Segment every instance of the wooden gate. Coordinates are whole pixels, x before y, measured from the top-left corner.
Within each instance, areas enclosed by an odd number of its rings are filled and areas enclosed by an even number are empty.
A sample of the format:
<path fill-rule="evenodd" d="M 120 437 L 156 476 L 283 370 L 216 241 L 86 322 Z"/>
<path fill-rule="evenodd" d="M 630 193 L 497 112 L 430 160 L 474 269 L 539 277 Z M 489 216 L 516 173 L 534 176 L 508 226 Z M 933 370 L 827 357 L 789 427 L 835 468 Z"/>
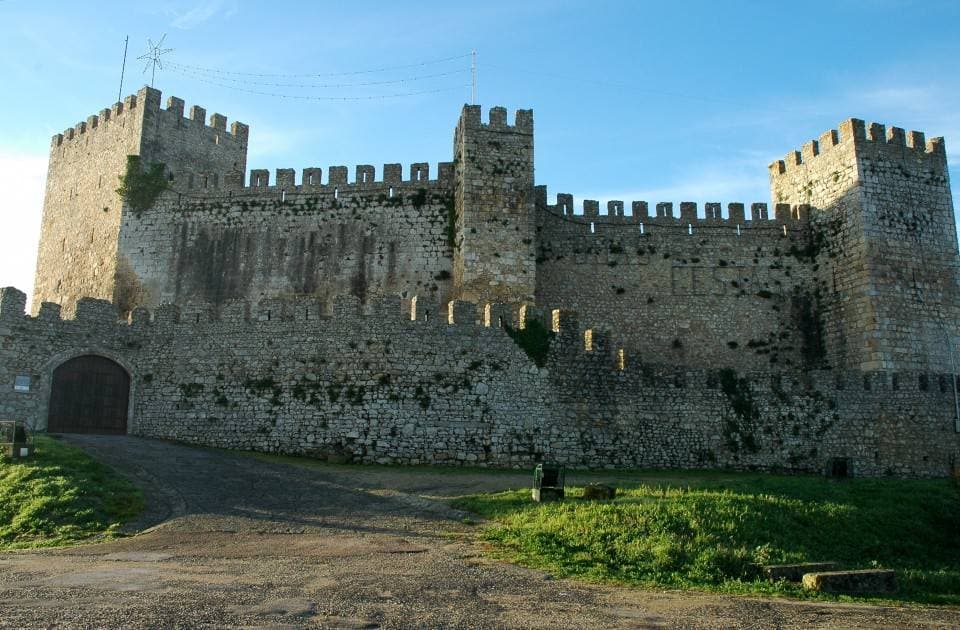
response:
<path fill-rule="evenodd" d="M 127 429 L 127 419 L 130 379 L 125 370 L 115 362 L 100 356 L 88 355 L 74 358 L 60 365 L 53 373 L 48 419 L 48 433 L 80 433 L 125 434 Z"/>

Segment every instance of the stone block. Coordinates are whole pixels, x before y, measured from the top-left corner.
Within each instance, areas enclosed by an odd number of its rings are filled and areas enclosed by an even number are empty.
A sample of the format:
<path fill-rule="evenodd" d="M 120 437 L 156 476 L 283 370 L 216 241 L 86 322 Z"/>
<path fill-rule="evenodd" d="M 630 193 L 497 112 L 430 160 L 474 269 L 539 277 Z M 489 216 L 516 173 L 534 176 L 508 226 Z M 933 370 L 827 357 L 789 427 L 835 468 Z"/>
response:
<path fill-rule="evenodd" d="M 831 593 L 854 594 L 874 594 L 895 593 L 898 589 L 894 570 L 874 569 L 864 570 L 807 573 L 803 577 L 802 581 L 804 589 Z"/>
<path fill-rule="evenodd" d="M 585 487 L 583 498 L 586 500 L 614 500 L 616 493 L 616 488 L 612 486 L 601 484 L 590 484 Z"/>
<path fill-rule="evenodd" d="M 804 563 L 773 565 L 764 566 L 763 571 L 766 577 L 771 581 L 784 580 L 795 582 L 801 582 L 805 574 L 817 572 L 829 572 L 838 570 L 838 563 L 834 562 L 822 562 L 818 563 Z"/>

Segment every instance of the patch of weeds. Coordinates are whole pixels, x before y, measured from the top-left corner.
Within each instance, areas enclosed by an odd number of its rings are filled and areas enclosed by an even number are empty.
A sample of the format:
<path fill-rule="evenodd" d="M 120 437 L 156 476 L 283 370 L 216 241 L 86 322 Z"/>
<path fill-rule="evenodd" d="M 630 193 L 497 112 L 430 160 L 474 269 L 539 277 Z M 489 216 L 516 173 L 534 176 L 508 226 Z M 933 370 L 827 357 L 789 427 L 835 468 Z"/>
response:
<path fill-rule="evenodd" d="M 504 329 L 514 341 L 534 362 L 539 367 L 543 367 L 546 363 L 551 342 L 555 336 L 553 332 L 547 329 L 541 321 L 533 319 L 526 322 L 525 329 L 516 329 L 505 325 Z"/>

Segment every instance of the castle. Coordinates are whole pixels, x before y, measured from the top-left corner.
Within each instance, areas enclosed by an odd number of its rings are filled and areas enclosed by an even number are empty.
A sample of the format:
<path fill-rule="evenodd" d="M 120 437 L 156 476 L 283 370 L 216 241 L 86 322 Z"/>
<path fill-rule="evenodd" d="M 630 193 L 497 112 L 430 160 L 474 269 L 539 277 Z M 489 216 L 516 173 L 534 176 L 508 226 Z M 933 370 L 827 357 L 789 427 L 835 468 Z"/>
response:
<path fill-rule="evenodd" d="M 27 419 L 39 430 L 123 432 L 229 447 L 300 453 L 341 461 L 525 466 L 544 459 L 581 467 L 724 467 L 865 475 L 944 476 L 960 468 L 960 432 L 955 371 L 960 300 L 957 237 L 943 139 L 851 119 L 770 166 L 772 203 L 696 205 L 610 201 L 604 211 L 589 199 L 577 213 L 572 195 L 557 193 L 555 205 L 534 179 L 534 114 L 520 109 L 510 123 L 504 108 L 464 107 L 454 133 L 452 162 L 411 164 L 406 179 L 401 164 L 358 165 L 352 180 L 346 167 L 292 169 L 254 170 L 245 178 L 249 127 L 193 106 L 185 118 L 183 101 L 146 88 L 53 138 L 31 317 L 24 314 L 25 295 L 9 287 L 0 293 L 0 379 L 11 384 L 0 393 L 0 415 Z M 130 194 L 117 196 L 119 177 Z"/>

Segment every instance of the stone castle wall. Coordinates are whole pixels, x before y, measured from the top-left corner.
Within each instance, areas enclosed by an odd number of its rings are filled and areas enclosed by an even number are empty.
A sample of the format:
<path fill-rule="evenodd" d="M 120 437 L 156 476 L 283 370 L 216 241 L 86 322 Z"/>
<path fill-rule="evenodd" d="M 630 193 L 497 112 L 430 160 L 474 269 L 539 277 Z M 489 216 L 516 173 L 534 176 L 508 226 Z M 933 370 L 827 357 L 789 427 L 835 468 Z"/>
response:
<path fill-rule="evenodd" d="M 769 217 L 767 204 L 753 204 L 747 221 L 743 204 L 730 204 L 724 217 L 719 204 L 710 204 L 704 209 L 710 218 L 698 217 L 696 204 L 683 204 L 678 218 L 669 203 L 657 204 L 655 216 L 650 216 L 646 201 L 632 203 L 632 215 L 624 215 L 623 202 L 610 201 L 606 213 L 600 215 L 597 201 L 585 200 L 582 214 L 573 214 L 573 196 L 559 193 L 557 205 L 547 205 L 542 190 L 538 216 L 537 305 L 575 310 L 592 327 L 615 331 L 614 343 L 649 362 L 694 366 L 710 365 L 754 369 L 760 364 L 775 372 L 821 367 L 824 361 L 810 259 L 806 255 L 809 237 L 806 208 L 778 207 L 779 216 Z"/>
<path fill-rule="evenodd" d="M 856 475 L 938 476 L 957 470 L 959 437 L 950 364 L 960 331 L 959 261 L 943 141 L 851 119 L 771 166 L 772 214 L 766 204 L 707 204 L 701 217 L 695 204 L 658 204 L 609 202 L 606 214 L 591 200 L 576 214 L 570 194 L 549 205 L 545 187 L 534 187 L 533 113 L 492 108 L 485 123 L 477 106 L 465 106 L 454 134 L 453 163 L 440 163 L 434 180 L 426 163 L 412 164 L 406 180 L 399 164 L 357 166 L 352 182 L 345 167 L 305 168 L 298 183 L 294 170 L 254 170 L 245 184 L 248 128 L 194 107 L 185 119 L 182 100 L 171 97 L 161 109 L 159 91 L 145 90 L 54 139 L 34 302 L 37 318 L 23 317 L 23 294 L 5 289 L 0 297 L 0 380 L 28 374 L 39 386 L 27 394 L 0 389 L 0 411 L 44 427 L 52 369 L 73 356 L 90 352 L 116 360 L 132 377 L 130 432 L 206 444 L 373 462 L 523 466 L 546 459 L 581 467 L 726 467 L 824 472 L 835 459 L 848 459 Z M 165 165 L 173 183 L 153 207 L 134 213 L 114 193 L 128 154 Z M 545 367 L 538 367 L 499 326 L 519 327 L 538 318 L 556 332 Z M 117 311 L 131 314 L 129 323 L 116 323 Z"/>
<path fill-rule="evenodd" d="M 634 202 L 631 215 L 616 201 L 604 216 L 592 200 L 576 215 L 569 194 L 548 206 L 545 189 L 533 187 L 533 112 L 519 109 L 510 125 L 504 108 L 492 108 L 483 123 L 479 106 L 465 106 L 454 135 L 453 164 L 441 163 L 437 179 L 430 180 L 425 164 L 412 164 L 410 180 L 402 180 L 400 165 L 386 165 L 379 181 L 372 166 L 359 165 L 352 183 L 345 167 L 331 167 L 325 184 L 321 168 L 305 168 L 299 185 L 292 169 L 279 169 L 273 187 L 267 171 L 251 171 L 249 186 L 243 185 L 249 129 L 216 113 L 205 126 L 205 110 L 195 106 L 185 119 L 183 101 L 172 96 L 162 110 L 159 91 L 145 88 L 125 103 L 128 112 L 89 134 L 96 117 L 69 133 L 92 138 L 104 164 L 130 150 L 166 164 L 174 184 L 155 207 L 142 213 L 110 211 L 118 202 L 88 150 L 65 157 L 59 145 L 82 146 L 55 137 L 50 181 L 35 299 L 60 302 L 68 314 L 81 294 L 114 300 L 123 312 L 146 305 L 312 294 L 325 299 L 337 294 L 423 296 L 433 299 L 463 298 L 479 302 L 521 302 L 575 309 L 602 327 L 617 328 L 622 346 L 668 363 L 749 366 L 761 359 L 777 371 L 834 365 L 855 369 L 945 370 L 952 360 L 948 349 L 957 344 L 960 301 L 956 236 L 942 139 L 926 142 L 922 134 L 849 120 L 770 167 L 774 209 L 771 217 L 765 204 L 731 205 L 724 217 L 718 204 L 709 204 L 701 218 L 693 204 L 681 204 L 678 218 L 670 205 Z M 113 139 L 128 121 L 142 131 L 138 140 L 125 143 Z M 91 236 L 73 228 L 74 215 L 86 217 Z M 73 180 L 82 180 L 80 200 L 72 203 Z"/>
<path fill-rule="evenodd" d="M 42 301 L 62 303 L 67 312 L 72 312 L 76 301 L 85 296 L 113 300 L 114 279 L 122 203 L 115 191 L 120 184 L 119 177 L 126 171 L 127 155 L 140 153 L 143 107 L 137 96 L 128 96 L 125 100 L 54 136 L 51 145 L 41 231 L 42 237 L 38 253 L 33 303 L 35 312 Z"/>
<path fill-rule="evenodd" d="M 475 302 L 520 302 L 534 300 L 536 270 L 533 119 L 531 110 L 516 110 L 513 125 L 507 125 L 507 110 L 501 107 L 490 108 L 488 123 L 482 123 L 480 106 L 466 105 L 463 109 L 454 137 L 454 160 L 456 167 L 456 229 L 454 279 L 458 297 Z"/>
<path fill-rule="evenodd" d="M 838 365 L 868 369 L 945 369 L 951 365 L 950 348 L 957 346 L 960 297 L 956 229 L 943 138 L 925 141 L 924 134 L 850 119 L 770 166 L 772 197 L 779 202 L 811 205 L 812 243 L 818 269 L 817 278 L 823 301 L 823 314 L 833 361 Z"/>
<path fill-rule="evenodd" d="M 136 290 L 135 278 L 131 279 L 128 261 L 118 255 L 121 226 L 131 215 L 116 193 L 130 155 L 139 156 L 145 165 L 156 162 L 166 165 L 173 186 L 192 186 L 194 181 L 206 181 L 210 175 L 245 170 L 248 130 L 246 125 L 234 122 L 228 132 L 226 118 L 219 114 L 212 114 L 208 127 L 204 108 L 192 106 L 189 119 L 184 117 L 184 101 L 175 97 L 168 98 L 167 109 L 161 109 L 160 91 L 145 87 L 138 92 L 52 138 L 33 300 L 34 312 L 44 300 L 61 304 L 66 313 L 72 313 L 76 303 L 81 297 L 93 297 L 115 301 L 124 308 Z"/>
<path fill-rule="evenodd" d="M 836 458 L 846 459 L 856 475 L 943 476 L 960 458 L 960 437 L 953 431 L 951 390 L 944 375 L 812 371 L 803 378 L 773 377 L 765 371 L 706 370 L 644 363 L 628 354 L 620 370 L 607 335 L 596 333 L 590 351 L 583 346 L 581 325 L 568 313 L 557 314 L 558 332 L 544 368 L 538 368 L 501 328 L 475 326 L 476 306 L 454 302 L 452 317 L 412 321 L 398 299 L 375 300 L 363 314 L 356 298 L 336 298 L 327 317 L 316 300 L 271 300 L 256 305 L 233 301 L 214 315 L 164 306 L 151 313 L 137 308 L 128 322 L 116 322 L 113 304 L 82 299 L 75 320 L 61 320 L 57 305 L 43 305 L 37 318 L 23 317 L 24 294 L 5 288 L 0 298 L 0 382 L 11 382 L 16 374 L 31 375 L 34 389 L 25 395 L 5 387 L 0 395 L 0 414 L 44 427 L 51 370 L 70 357 L 93 352 L 117 360 L 131 374 L 131 433 L 233 448 L 305 454 L 328 459 L 378 463 L 525 466 L 545 459 L 577 467 L 727 467 L 746 469 L 826 472 Z"/>
<path fill-rule="evenodd" d="M 270 185 L 267 171 L 253 171 L 250 187 L 226 174 L 207 176 L 181 192 L 168 192 L 152 210 L 124 216 L 120 237 L 120 259 L 127 270 L 131 294 L 124 312 L 137 305 L 204 303 L 219 305 L 229 300 L 256 300 L 271 296 L 312 295 L 326 301 L 338 294 L 351 294 L 365 302 L 376 295 L 421 296 L 431 300 L 450 299 L 453 250 L 450 243 L 452 195 L 451 165 L 441 162 L 437 179 L 430 179 L 429 164 L 412 164 L 409 179 L 402 179 L 400 164 L 386 164 L 380 180 L 372 166 L 357 166 L 356 180 L 348 183 L 346 167 L 331 167 L 324 183 L 321 168 L 306 168 L 298 185 L 291 169 L 278 169 L 276 185 Z"/>

